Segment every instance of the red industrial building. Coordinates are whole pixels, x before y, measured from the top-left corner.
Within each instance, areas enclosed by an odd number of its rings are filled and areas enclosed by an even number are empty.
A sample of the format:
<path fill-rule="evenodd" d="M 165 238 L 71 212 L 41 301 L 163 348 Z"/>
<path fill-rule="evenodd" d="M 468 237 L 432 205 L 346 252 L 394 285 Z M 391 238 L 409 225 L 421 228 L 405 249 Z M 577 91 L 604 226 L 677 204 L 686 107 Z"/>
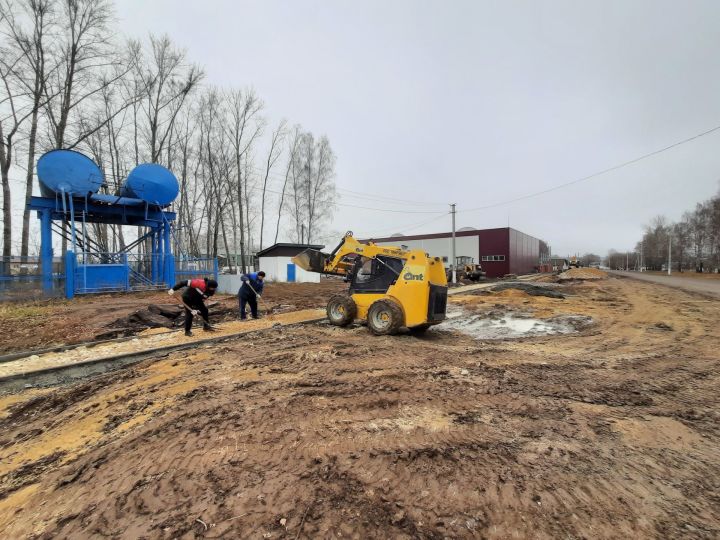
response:
<path fill-rule="evenodd" d="M 456 231 L 456 257 L 467 256 L 480 262 L 488 277 L 501 277 L 508 274 L 526 274 L 537 271 L 537 267 L 549 259 L 549 248 L 545 242 L 510 227 L 479 230 L 467 227 Z M 388 237 L 368 239 L 380 244 L 391 245 L 404 245 L 411 249 L 422 249 L 434 256 L 441 256 L 448 266 L 452 251 L 452 232 L 406 236 L 399 234 Z"/>

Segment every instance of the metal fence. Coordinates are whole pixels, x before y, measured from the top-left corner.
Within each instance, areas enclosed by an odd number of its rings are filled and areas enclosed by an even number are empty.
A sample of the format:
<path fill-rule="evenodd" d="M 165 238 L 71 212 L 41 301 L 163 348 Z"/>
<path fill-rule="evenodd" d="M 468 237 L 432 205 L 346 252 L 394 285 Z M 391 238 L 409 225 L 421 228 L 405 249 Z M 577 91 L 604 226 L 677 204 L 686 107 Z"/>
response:
<path fill-rule="evenodd" d="M 191 279 L 205 277 L 211 277 L 217 280 L 218 274 L 218 260 L 215 258 L 177 258 L 175 262 L 175 278 L 176 282 Z"/>
<path fill-rule="evenodd" d="M 65 279 L 63 257 L 55 257 L 52 261 L 52 277 L 47 283 L 43 283 L 40 257 L 34 256 L 23 257 L 17 256 L 0 257 L 0 301 L 39 299 L 45 297 L 60 297 L 64 295 Z"/>
<path fill-rule="evenodd" d="M 82 252 L 77 254 L 74 276 L 74 293 L 81 294 L 128 291 L 152 290 L 166 287 L 166 282 L 164 270 L 164 259 L 162 255 L 137 254 L 120 252 L 116 253 L 104 252 Z"/>
<path fill-rule="evenodd" d="M 128 254 L 127 256 L 129 287 L 132 290 L 148 290 L 166 287 L 163 272 L 164 266 L 164 258 L 160 255 L 152 255 Z"/>
<path fill-rule="evenodd" d="M 218 263 L 216 258 L 182 258 L 174 262 L 175 276 L 172 275 L 173 265 L 172 256 L 117 253 L 80 252 L 52 258 L 52 276 L 44 280 L 40 256 L 25 257 L 0 257 L 0 301 L 37 299 L 51 297 L 71 297 L 75 294 L 84 294 L 112 292 L 150 290 L 163 288 L 174 285 L 168 282 L 204 277 L 218 278 Z"/>

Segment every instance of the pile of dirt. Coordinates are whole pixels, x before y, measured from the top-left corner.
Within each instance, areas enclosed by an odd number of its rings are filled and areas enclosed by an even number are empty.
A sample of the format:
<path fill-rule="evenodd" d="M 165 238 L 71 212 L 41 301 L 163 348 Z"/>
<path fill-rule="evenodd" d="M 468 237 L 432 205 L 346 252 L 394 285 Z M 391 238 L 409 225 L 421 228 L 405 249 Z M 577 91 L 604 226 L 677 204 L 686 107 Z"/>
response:
<path fill-rule="evenodd" d="M 155 328 L 172 328 L 182 326 L 184 319 L 184 308 L 175 304 L 150 304 L 143 308 L 134 311 L 128 315 L 121 317 L 107 324 L 103 330 L 94 336 L 95 341 L 135 335 L 145 330 Z M 214 301 L 207 304 L 210 314 L 211 323 L 223 322 L 236 319 L 238 315 L 234 302 L 225 301 L 221 302 Z"/>
<path fill-rule="evenodd" d="M 603 279 L 608 277 L 607 273 L 601 270 L 594 268 L 572 268 L 558 275 L 559 281 L 568 280 L 590 280 Z"/>
<path fill-rule="evenodd" d="M 542 286 L 521 282 L 516 283 L 503 283 L 493 286 L 488 290 L 492 292 L 499 292 L 507 290 L 517 290 L 522 291 L 531 296 L 543 296 L 553 298 L 564 299 L 566 295 L 548 286 Z"/>
<path fill-rule="evenodd" d="M 108 339 L 132 335 L 148 328 L 172 328 L 177 320 L 183 312 L 182 308 L 176 305 L 163 305 L 151 304 L 146 307 L 136 310 L 128 315 L 119 318 L 105 325 L 107 329 L 95 335 L 95 339 Z"/>

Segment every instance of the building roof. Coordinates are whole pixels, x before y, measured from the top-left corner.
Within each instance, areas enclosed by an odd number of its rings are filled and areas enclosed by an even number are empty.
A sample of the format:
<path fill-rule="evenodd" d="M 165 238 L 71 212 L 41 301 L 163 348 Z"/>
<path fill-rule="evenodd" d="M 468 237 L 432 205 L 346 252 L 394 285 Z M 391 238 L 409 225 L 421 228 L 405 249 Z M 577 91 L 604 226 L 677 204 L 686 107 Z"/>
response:
<path fill-rule="evenodd" d="M 277 243 L 256 253 L 256 256 L 260 257 L 277 256 L 293 256 L 298 254 L 307 249 L 314 249 L 319 250 L 324 248 L 324 245 L 305 244 L 293 243 Z"/>
<path fill-rule="evenodd" d="M 401 236 L 394 235 L 389 237 L 375 238 L 367 238 L 360 241 L 362 242 L 372 241 L 375 242 L 384 242 L 406 240 L 424 240 L 442 238 L 448 238 L 452 237 L 452 232 L 435 233 Z M 466 230 L 469 228 L 465 227 L 455 232 L 455 237 L 479 236 L 483 235 L 489 231 L 496 231 L 503 230 L 508 231 L 513 230 L 517 232 L 522 232 L 510 227 L 506 227 L 487 229 L 478 229 Z"/>

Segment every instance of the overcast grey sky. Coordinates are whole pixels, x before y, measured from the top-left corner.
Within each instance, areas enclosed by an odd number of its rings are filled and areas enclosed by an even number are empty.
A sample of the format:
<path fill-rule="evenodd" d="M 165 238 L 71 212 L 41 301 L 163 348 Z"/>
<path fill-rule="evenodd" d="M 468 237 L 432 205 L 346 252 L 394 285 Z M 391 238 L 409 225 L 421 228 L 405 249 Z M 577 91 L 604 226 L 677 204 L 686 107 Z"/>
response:
<path fill-rule="evenodd" d="M 205 66 L 207 84 L 254 87 L 265 102 L 271 123 L 283 118 L 329 138 L 337 156 L 337 186 L 343 189 L 427 203 L 423 206 L 343 195 L 341 203 L 387 209 L 442 212 L 450 202 L 458 203 L 458 227 L 514 227 L 548 241 L 556 254 L 632 249 L 644 224 L 659 213 L 674 219 L 718 191 L 720 175 L 720 131 L 615 172 L 538 197 L 482 211 L 461 212 L 546 189 L 621 163 L 720 125 L 720 2 L 676 0 L 554 1 L 324 1 L 251 2 L 232 0 L 117 0 L 117 11 L 126 35 L 139 38 L 165 32 L 188 52 L 189 58 Z M 337 232 L 351 229 L 360 235 L 449 231 L 449 215 L 416 227 L 436 215 L 381 212 L 339 207 L 332 225 Z"/>

